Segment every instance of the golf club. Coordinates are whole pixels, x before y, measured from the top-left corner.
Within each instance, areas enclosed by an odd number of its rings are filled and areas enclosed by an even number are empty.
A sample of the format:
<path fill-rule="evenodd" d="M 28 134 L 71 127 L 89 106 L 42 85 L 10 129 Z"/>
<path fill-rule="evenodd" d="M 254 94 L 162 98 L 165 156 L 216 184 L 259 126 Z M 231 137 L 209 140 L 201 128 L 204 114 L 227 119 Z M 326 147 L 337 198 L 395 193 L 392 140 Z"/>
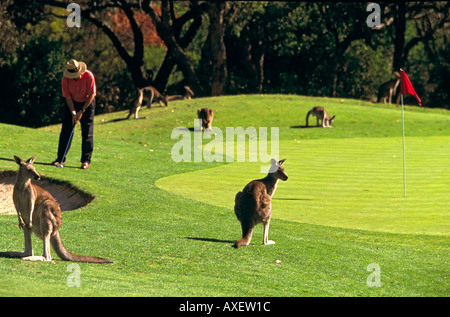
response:
<path fill-rule="evenodd" d="M 70 144 L 74 133 L 74 131 L 76 124 L 75 124 L 72 129 L 71 134 L 68 141 L 64 154 L 61 160 L 61 162 L 57 167 L 63 168 L 63 162 L 65 162 L 65 158 Z"/>

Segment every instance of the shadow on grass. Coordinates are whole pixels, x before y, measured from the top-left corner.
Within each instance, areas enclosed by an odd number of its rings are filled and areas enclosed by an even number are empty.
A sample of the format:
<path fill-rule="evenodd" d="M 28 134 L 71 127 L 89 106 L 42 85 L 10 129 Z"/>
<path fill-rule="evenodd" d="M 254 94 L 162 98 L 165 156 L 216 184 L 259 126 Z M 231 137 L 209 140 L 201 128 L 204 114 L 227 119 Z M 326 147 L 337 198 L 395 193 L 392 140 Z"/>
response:
<path fill-rule="evenodd" d="M 232 244 L 236 241 L 224 240 L 210 238 L 206 238 L 190 237 L 184 237 L 187 239 L 191 240 L 204 241 L 208 242 L 223 243 L 228 243 Z"/>
<path fill-rule="evenodd" d="M 126 118 L 120 118 L 114 119 L 107 121 L 102 122 L 101 124 L 105 124 L 117 122 L 124 121 L 126 121 L 130 119 L 128 118 L 124 117 Z"/>
<path fill-rule="evenodd" d="M 272 200 L 288 200 L 303 201 L 310 201 L 314 199 L 302 198 L 279 198 L 273 197 Z"/>
<path fill-rule="evenodd" d="M 322 126 L 318 126 L 314 125 L 313 126 L 309 125 L 310 126 L 303 125 L 298 125 L 296 126 L 292 126 L 289 128 L 297 128 L 301 129 L 310 128 L 318 128 Z"/>
<path fill-rule="evenodd" d="M 21 259 L 20 258 L 24 257 L 24 253 L 22 252 L 6 251 L 8 252 L 0 252 L 0 258 L 17 258 Z"/>
<path fill-rule="evenodd" d="M 39 162 L 36 161 L 32 164 L 35 165 L 40 165 L 51 166 L 55 166 L 51 163 Z M 15 162 L 15 160 L 13 159 L 0 157 L 0 160 L 7 161 Z M 71 168 L 80 169 L 80 167 L 64 165 L 64 168 Z"/>

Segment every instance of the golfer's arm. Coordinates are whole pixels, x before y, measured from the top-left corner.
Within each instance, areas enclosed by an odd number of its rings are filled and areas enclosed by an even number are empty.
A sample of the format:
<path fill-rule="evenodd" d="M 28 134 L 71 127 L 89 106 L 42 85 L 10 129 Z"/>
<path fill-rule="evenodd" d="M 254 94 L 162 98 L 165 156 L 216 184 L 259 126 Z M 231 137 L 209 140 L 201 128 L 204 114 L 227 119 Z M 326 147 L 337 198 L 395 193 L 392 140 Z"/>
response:
<path fill-rule="evenodd" d="M 74 106 L 73 101 L 71 97 L 65 97 L 66 103 L 69 109 L 72 114 L 76 114 L 76 112 Z"/>
<path fill-rule="evenodd" d="M 89 106 L 93 100 L 95 96 L 94 94 L 90 94 L 89 96 L 88 94 L 88 98 L 84 104 L 82 108 L 83 113 Z"/>

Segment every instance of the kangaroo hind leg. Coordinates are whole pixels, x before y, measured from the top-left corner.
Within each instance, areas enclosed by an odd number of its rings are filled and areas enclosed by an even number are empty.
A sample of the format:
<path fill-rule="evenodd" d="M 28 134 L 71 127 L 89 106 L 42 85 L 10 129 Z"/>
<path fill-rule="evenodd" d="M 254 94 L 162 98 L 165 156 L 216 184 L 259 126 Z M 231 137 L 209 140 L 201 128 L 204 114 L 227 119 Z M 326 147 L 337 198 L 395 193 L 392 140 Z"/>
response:
<path fill-rule="evenodd" d="M 241 246 L 245 246 L 249 245 L 251 240 L 253 231 L 253 226 L 249 223 L 247 223 L 244 221 L 241 222 L 242 232 L 242 237 L 240 240 L 236 241 L 233 247 L 237 248 Z"/>
<path fill-rule="evenodd" d="M 53 225 L 51 221 L 51 220 L 44 216 L 42 220 L 41 218 L 40 226 L 39 228 L 35 228 L 36 230 L 35 232 L 38 237 L 42 238 L 43 242 L 43 255 L 41 256 L 31 256 L 23 257 L 22 260 L 29 261 L 51 261 L 50 244 L 50 237 L 53 229 Z M 50 213 L 49 209 L 46 213 Z M 42 214 L 47 214 L 43 212 Z"/>
<path fill-rule="evenodd" d="M 50 246 L 50 233 L 47 233 L 43 238 L 43 255 L 41 256 L 32 256 L 34 255 L 23 257 L 22 260 L 27 261 L 51 261 Z"/>
<path fill-rule="evenodd" d="M 263 223 L 264 227 L 263 232 L 263 243 L 264 245 L 268 245 L 275 244 L 275 241 L 271 240 L 268 239 L 268 235 L 269 229 L 270 220 L 267 220 L 269 221 Z"/>

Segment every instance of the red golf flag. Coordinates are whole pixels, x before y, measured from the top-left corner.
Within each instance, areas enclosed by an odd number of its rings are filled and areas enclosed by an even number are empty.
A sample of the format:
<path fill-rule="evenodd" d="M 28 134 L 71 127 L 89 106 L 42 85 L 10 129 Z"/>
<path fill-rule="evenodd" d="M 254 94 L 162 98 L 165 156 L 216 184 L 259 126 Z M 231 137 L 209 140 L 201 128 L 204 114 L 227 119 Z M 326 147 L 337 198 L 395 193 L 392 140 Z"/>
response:
<path fill-rule="evenodd" d="M 417 100 L 419 104 L 420 107 L 421 105 L 421 101 L 419 97 L 415 91 L 410 81 L 405 72 L 401 69 L 400 68 L 400 72 L 401 78 L 400 76 L 401 84 L 400 82 L 401 89 L 401 93 L 402 95 L 409 94 L 415 97 Z"/>

